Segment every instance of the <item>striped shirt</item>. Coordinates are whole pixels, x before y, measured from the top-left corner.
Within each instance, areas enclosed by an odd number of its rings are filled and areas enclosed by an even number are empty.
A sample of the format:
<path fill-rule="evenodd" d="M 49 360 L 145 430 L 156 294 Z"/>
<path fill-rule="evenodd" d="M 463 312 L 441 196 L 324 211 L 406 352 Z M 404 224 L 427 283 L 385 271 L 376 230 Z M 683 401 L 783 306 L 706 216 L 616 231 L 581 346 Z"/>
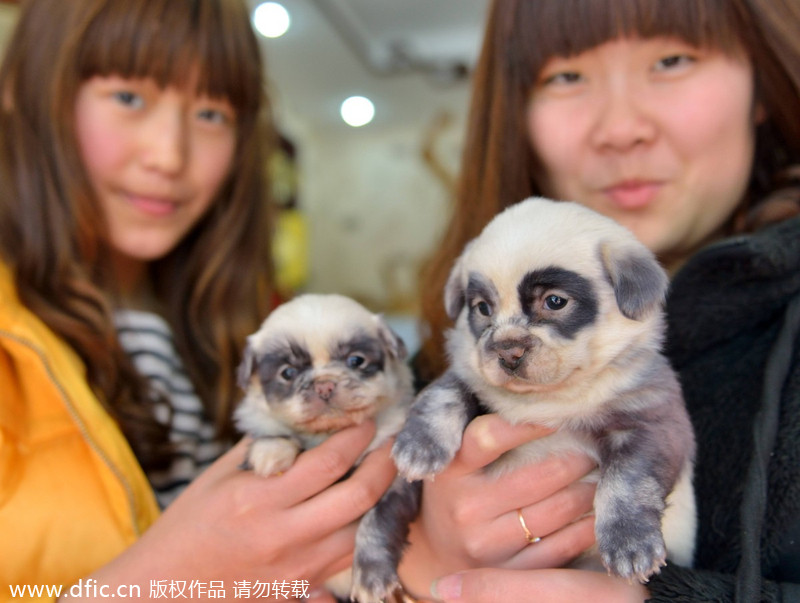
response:
<path fill-rule="evenodd" d="M 170 327 L 160 316 L 152 313 L 125 309 L 117 311 L 114 318 L 120 342 L 139 372 L 150 381 L 153 388 L 163 394 L 171 407 L 170 439 L 174 446 L 174 457 L 167 469 L 149 471 L 147 476 L 153 488 L 159 504 L 163 510 L 187 486 L 189 482 L 223 453 L 226 446 L 215 437 L 215 430 L 187 375 L 181 360 L 175 348 Z M 156 408 L 156 418 L 166 424 L 169 420 L 169 409 L 163 405 Z"/>

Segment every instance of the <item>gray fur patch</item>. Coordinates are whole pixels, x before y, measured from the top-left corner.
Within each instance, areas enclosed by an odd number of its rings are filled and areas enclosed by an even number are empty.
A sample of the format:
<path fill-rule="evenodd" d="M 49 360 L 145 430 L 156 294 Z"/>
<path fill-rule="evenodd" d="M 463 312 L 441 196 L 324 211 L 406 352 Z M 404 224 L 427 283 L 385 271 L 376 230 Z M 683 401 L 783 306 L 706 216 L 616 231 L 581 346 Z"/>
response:
<path fill-rule="evenodd" d="M 418 513 L 421 493 L 421 482 L 407 482 L 398 476 L 376 506 L 363 517 L 357 530 L 353 569 L 353 584 L 351 594 L 352 600 L 367 602 L 384 600 L 399 583 L 397 570 L 406 542 L 409 526 Z"/>
<path fill-rule="evenodd" d="M 402 476 L 409 480 L 418 480 L 441 472 L 451 461 L 460 447 L 464 430 L 468 422 L 473 417 L 468 414 L 469 407 L 465 402 L 465 390 L 463 385 L 454 374 L 449 372 L 421 392 L 412 406 L 405 425 L 398 435 L 392 449 L 392 455 Z"/>

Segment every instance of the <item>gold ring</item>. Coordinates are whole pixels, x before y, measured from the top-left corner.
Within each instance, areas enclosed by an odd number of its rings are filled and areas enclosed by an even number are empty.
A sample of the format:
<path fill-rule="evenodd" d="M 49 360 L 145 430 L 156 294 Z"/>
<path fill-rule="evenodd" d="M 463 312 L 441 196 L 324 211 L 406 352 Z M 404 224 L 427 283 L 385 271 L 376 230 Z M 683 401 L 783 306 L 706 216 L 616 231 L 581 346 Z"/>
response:
<path fill-rule="evenodd" d="M 526 539 L 529 544 L 533 544 L 537 543 L 541 541 L 541 537 L 534 536 L 528 528 L 525 522 L 520 507 L 517 511 L 517 514 L 519 522 L 523 530 Z"/>

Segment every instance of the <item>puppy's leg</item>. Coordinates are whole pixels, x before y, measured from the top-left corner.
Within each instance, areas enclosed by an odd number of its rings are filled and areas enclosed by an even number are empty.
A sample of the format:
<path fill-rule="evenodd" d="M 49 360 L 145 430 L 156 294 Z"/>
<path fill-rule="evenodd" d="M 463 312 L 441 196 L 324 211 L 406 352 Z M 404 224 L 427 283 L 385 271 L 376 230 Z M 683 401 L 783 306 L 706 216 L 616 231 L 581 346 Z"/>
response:
<path fill-rule="evenodd" d="M 617 420 L 618 425 L 626 423 L 625 428 L 608 432 L 602 439 L 600 450 L 601 475 L 595 499 L 597 545 L 604 565 L 611 573 L 630 580 L 636 579 L 644 583 L 665 564 L 666 550 L 661 525 L 666 498 L 673 489 L 680 475 L 691 465 L 695 442 L 686 415 L 677 405 L 666 403 L 657 408 L 643 411 L 636 416 L 628 415 Z"/>
<path fill-rule="evenodd" d="M 293 463 L 300 451 L 300 444 L 292 438 L 275 436 L 276 437 L 261 437 L 254 439 L 249 449 L 247 459 L 244 465 L 244 469 L 252 469 L 255 473 L 265 476 L 273 475 L 287 470 Z"/>
<path fill-rule="evenodd" d="M 353 568 L 353 583 L 350 598 L 361 603 L 376 603 L 387 598 L 399 583 L 397 570 L 406 541 L 410 523 L 418 514 L 421 490 L 421 482 L 408 482 L 398 477 L 375 506 L 361 519 L 356 535 Z"/>
<path fill-rule="evenodd" d="M 400 474 L 409 480 L 417 480 L 440 473 L 451 461 L 460 447 L 464 430 L 467 424 L 476 414 L 477 403 L 474 397 L 454 373 L 449 371 L 422 391 L 412 406 L 406 423 L 398 435 L 392 449 L 392 454 Z"/>

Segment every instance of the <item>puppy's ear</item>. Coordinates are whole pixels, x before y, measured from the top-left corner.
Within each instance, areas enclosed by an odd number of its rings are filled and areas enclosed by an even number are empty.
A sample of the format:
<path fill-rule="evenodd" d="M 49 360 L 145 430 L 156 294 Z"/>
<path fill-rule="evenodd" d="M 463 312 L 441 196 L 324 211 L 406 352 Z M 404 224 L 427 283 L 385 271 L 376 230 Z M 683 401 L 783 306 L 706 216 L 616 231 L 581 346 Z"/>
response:
<path fill-rule="evenodd" d="M 406 346 L 402 338 L 392 330 L 381 315 L 374 315 L 378 326 L 378 333 L 381 344 L 389 355 L 400 360 L 405 360 L 408 354 Z"/>
<path fill-rule="evenodd" d="M 457 259 L 451 271 L 446 284 L 444 294 L 445 309 L 448 317 L 455 322 L 466 302 L 465 295 L 465 255 L 473 242 L 469 242 L 462 253 Z"/>
<path fill-rule="evenodd" d="M 651 252 L 642 245 L 623 245 L 607 242 L 600 245 L 600 254 L 607 276 L 613 287 L 618 307 L 623 315 L 634 320 L 640 320 L 664 301 L 669 284 L 668 276 Z"/>
<path fill-rule="evenodd" d="M 244 349 L 242 360 L 237 369 L 237 383 L 240 388 L 245 391 L 248 389 L 249 383 L 255 367 L 256 355 L 248 338 L 247 342 Z"/>

